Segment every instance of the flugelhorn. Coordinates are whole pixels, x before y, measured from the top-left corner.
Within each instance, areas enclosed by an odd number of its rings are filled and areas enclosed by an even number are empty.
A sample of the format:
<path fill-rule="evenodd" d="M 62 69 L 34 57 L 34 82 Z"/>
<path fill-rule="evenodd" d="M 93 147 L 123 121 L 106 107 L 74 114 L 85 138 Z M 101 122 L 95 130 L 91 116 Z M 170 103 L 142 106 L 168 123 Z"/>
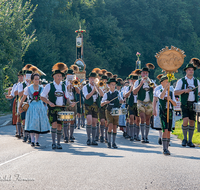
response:
<path fill-rule="evenodd" d="M 78 79 L 76 79 L 72 81 L 72 84 L 73 86 L 78 88 L 80 85 L 80 83 Z"/>
<path fill-rule="evenodd" d="M 99 88 L 103 89 L 106 85 L 106 83 L 101 80 L 100 80 L 97 85 Z"/>
<path fill-rule="evenodd" d="M 149 77 L 143 77 L 143 79 L 147 79 L 146 80 L 149 84 L 150 87 L 154 87 L 155 85 Z"/>

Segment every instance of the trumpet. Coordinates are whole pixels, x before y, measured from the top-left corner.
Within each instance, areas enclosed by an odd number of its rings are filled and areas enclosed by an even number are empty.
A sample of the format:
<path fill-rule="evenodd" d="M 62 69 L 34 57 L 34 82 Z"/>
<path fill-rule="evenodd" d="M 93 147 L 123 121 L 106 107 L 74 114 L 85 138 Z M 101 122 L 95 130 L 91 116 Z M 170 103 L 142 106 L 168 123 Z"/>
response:
<path fill-rule="evenodd" d="M 146 79 L 146 82 L 150 83 L 148 84 L 150 87 L 154 87 L 155 85 L 149 77 L 144 77 L 141 79 Z"/>
<path fill-rule="evenodd" d="M 97 85 L 99 88 L 103 89 L 106 85 L 106 83 L 101 80 L 100 80 Z"/>
<path fill-rule="evenodd" d="M 80 83 L 78 79 L 76 79 L 72 81 L 72 84 L 73 86 L 78 88 L 80 85 Z"/>

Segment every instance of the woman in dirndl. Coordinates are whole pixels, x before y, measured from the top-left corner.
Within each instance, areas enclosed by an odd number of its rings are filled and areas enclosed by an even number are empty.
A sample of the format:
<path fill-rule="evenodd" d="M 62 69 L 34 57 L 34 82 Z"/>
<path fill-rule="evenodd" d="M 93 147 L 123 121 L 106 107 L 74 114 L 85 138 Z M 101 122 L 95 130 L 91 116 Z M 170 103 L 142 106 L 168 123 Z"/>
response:
<path fill-rule="evenodd" d="M 20 103 L 20 111 L 22 111 L 22 105 L 25 99 L 28 97 L 29 101 L 29 107 L 26 113 L 25 127 L 25 131 L 30 133 L 31 137 L 31 146 L 40 146 L 39 141 L 38 143 L 39 135 L 40 134 L 44 134 L 50 132 L 50 126 L 49 121 L 47 115 L 47 111 L 43 103 L 40 99 L 40 94 L 42 93 L 43 87 L 39 85 L 39 81 L 40 77 L 38 73 L 34 73 L 31 77 L 31 80 L 33 84 L 28 87 L 25 88 L 23 97 L 21 102 Z"/>

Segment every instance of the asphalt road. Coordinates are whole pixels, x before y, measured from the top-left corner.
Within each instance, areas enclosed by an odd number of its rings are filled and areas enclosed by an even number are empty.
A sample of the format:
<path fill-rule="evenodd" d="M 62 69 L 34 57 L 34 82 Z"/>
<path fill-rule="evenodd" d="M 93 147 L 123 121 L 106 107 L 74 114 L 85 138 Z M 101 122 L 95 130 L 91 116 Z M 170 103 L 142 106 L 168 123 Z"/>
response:
<path fill-rule="evenodd" d="M 174 136 L 172 136 L 170 151 L 172 156 L 164 156 L 162 153 L 162 146 L 157 144 L 158 132 L 154 130 L 150 130 L 149 144 L 143 144 L 140 142 L 131 142 L 122 138 L 122 132 L 118 132 L 116 141 L 119 149 L 108 149 L 104 143 L 100 143 L 97 147 L 86 145 L 86 134 L 85 129 L 75 130 L 76 143 L 62 144 L 63 150 L 51 150 L 51 134 L 42 135 L 39 141 L 42 147 L 38 148 L 32 148 L 29 143 L 24 143 L 20 140 L 14 137 L 15 131 L 15 126 L 10 126 L 0 127 L 0 190 L 18 189 L 23 190 L 35 189 L 42 190 L 50 189 L 55 190 L 77 189 L 86 190 L 102 189 L 117 190 L 125 189 L 138 190 L 150 189 L 155 190 L 175 189 L 186 190 L 200 189 L 200 148 L 185 148 L 181 147 L 181 141 Z"/>

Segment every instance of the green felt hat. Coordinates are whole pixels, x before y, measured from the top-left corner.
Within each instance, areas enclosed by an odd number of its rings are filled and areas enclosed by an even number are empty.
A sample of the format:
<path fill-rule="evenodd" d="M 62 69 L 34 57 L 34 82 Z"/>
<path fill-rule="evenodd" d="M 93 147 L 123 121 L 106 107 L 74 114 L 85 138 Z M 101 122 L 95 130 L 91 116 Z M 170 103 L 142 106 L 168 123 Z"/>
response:
<path fill-rule="evenodd" d="M 196 70 L 196 67 L 192 64 L 190 63 L 186 65 L 186 66 L 183 70 L 185 71 L 189 68 L 194 68 L 192 69 Z"/>
<path fill-rule="evenodd" d="M 55 70 L 54 72 L 53 70 L 52 77 L 56 74 L 62 74 L 63 78 L 65 75 L 65 74 L 59 70 Z"/>
<path fill-rule="evenodd" d="M 163 75 L 160 80 L 160 83 L 164 81 L 164 80 L 168 80 L 168 79 L 167 75 Z"/>
<path fill-rule="evenodd" d="M 73 75 L 74 73 L 75 72 L 71 69 L 67 69 L 69 70 L 64 74 L 68 74 Z"/>
<path fill-rule="evenodd" d="M 105 79 L 108 80 L 108 77 L 106 75 L 102 75 L 101 78 L 101 80 Z"/>
<path fill-rule="evenodd" d="M 138 80 L 138 76 L 136 75 L 131 75 L 130 74 L 129 79 L 134 80 Z"/>
<path fill-rule="evenodd" d="M 88 78 L 93 77 L 95 77 L 96 79 L 97 75 L 95 72 L 91 72 L 88 76 Z"/>
<path fill-rule="evenodd" d="M 121 82 L 119 81 L 117 81 L 117 86 L 122 86 Z"/>
<path fill-rule="evenodd" d="M 141 72 L 146 71 L 150 73 L 150 72 L 149 68 L 145 67 L 143 68 L 142 68 Z"/>
<path fill-rule="evenodd" d="M 112 82 L 118 83 L 117 82 L 115 78 L 109 78 L 108 82 L 106 83 L 109 84 Z"/>
<path fill-rule="evenodd" d="M 23 72 L 22 70 L 18 72 L 18 76 L 23 76 L 24 74 L 24 70 Z"/>

